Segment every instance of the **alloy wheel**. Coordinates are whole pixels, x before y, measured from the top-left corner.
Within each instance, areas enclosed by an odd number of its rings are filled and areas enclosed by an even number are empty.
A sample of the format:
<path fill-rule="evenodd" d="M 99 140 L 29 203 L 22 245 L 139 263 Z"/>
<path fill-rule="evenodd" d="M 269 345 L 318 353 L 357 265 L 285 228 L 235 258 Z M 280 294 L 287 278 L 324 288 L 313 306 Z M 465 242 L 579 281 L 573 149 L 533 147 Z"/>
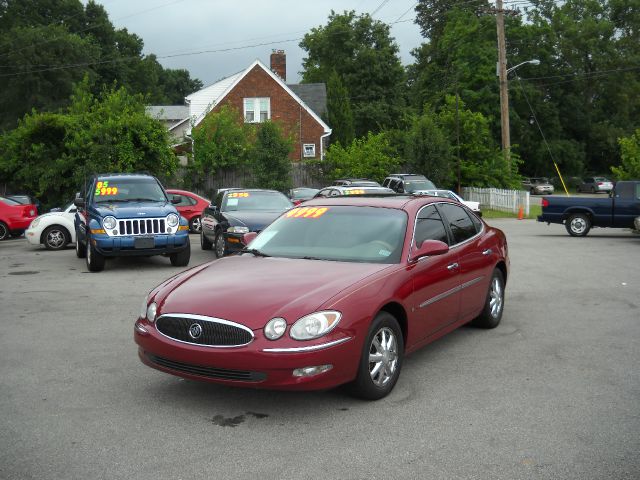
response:
<path fill-rule="evenodd" d="M 503 302 L 503 291 L 501 283 L 499 277 L 494 277 L 491 284 L 489 305 L 490 313 L 493 318 L 497 318 L 500 314 L 502 308 Z"/>
<path fill-rule="evenodd" d="M 372 382 L 379 387 L 383 387 L 391 381 L 396 373 L 398 362 L 398 352 L 397 341 L 394 331 L 387 327 L 383 327 L 373 337 L 369 350 L 369 372 Z"/>

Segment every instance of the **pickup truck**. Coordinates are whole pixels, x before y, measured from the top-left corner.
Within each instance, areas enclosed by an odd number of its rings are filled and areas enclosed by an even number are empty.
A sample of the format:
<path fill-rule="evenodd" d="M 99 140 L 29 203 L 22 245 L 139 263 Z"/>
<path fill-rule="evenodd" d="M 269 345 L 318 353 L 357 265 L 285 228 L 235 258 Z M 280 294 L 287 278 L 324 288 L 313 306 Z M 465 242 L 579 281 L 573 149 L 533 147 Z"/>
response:
<path fill-rule="evenodd" d="M 618 181 L 608 198 L 545 196 L 542 201 L 542 214 L 536 219 L 540 222 L 564 224 L 568 233 L 573 236 L 586 236 L 592 227 L 634 228 L 634 220 L 640 216 L 640 180 Z"/>
<path fill-rule="evenodd" d="M 78 207 L 74 221 L 76 234 L 76 255 L 80 258 L 86 258 L 88 271 L 95 272 L 103 270 L 106 257 L 163 255 L 169 257 L 173 266 L 188 266 L 190 255 L 189 228 L 186 220 L 179 215 L 174 203 L 179 203 L 182 198 L 178 195 L 168 196 L 161 184 L 155 177 L 145 174 L 103 174 L 93 176 L 88 183 L 83 194 L 79 194 L 73 203 Z"/>

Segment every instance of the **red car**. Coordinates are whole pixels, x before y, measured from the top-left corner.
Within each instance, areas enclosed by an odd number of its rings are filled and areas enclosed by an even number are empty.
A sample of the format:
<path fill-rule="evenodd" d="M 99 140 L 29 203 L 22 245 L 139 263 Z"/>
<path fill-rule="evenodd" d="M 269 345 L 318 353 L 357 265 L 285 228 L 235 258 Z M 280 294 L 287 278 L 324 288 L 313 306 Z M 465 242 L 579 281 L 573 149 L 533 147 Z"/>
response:
<path fill-rule="evenodd" d="M 37 216 L 37 210 L 35 204 L 22 204 L 14 200 L 3 197 L 0 197 L 0 240 L 7 239 L 10 235 L 17 236 L 23 233 Z"/>
<path fill-rule="evenodd" d="M 484 328 L 497 327 L 503 314 L 505 285 L 510 271 L 506 240 L 503 232 L 486 224 L 462 204 L 438 197 L 360 197 L 318 198 L 286 212 L 259 234 L 247 233 L 245 253 L 216 260 L 180 273 L 152 290 L 145 300 L 133 331 L 141 361 L 149 366 L 168 373 L 192 379 L 259 388 L 312 390 L 348 384 L 355 395 L 369 399 L 382 398 L 392 390 L 400 373 L 404 356 L 469 322 Z"/>
<path fill-rule="evenodd" d="M 202 211 L 211 204 L 211 201 L 192 192 L 175 189 L 167 189 L 166 192 L 172 195 L 181 195 L 182 199 L 180 203 L 176 204 L 177 209 L 181 216 L 185 218 L 189 223 L 189 228 L 192 233 L 199 233 L 201 229 L 201 217 Z"/>

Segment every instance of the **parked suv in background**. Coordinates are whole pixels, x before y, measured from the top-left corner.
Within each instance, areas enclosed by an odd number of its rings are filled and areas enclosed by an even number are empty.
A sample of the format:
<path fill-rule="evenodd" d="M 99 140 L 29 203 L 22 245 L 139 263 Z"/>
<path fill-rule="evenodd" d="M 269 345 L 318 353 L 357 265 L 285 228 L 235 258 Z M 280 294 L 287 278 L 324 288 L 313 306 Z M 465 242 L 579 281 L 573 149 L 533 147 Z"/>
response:
<path fill-rule="evenodd" d="M 187 266 L 190 259 L 189 227 L 186 219 L 180 216 L 174 204 L 180 202 L 181 197 L 177 195 L 169 197 L 160 183 L 155 177 L 144 174 L 100 174 L 92 177 L 88 183 L 85 194 L 77 197 L 73 202 L 78 208 L 74 223 L 76 234 L 76 253 L 79 258 L 86 258 L 88 270 L 94 272 L 103 270 L 106 257 L 168 255 L 173 266 Z"/>
<path fill-rule="evenodd" d="M 398 193 L 408 193 L 410 194 L 416 191 L 423 190 L 434 190 L 438 188 L 428 179 L 425 176 L 417 174 L 392 174 L 384 179 L 382 186 L 385 187 L 390 188 Z"/>

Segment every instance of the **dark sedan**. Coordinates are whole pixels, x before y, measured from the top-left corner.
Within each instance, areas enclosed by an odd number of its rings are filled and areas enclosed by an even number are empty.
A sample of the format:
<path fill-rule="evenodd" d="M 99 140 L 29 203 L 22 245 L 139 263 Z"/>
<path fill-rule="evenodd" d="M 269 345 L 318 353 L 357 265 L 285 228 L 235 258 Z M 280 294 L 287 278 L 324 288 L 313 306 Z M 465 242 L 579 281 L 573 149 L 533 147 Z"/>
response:
<path fill-rule="evenodd" d="M 217 194 L 215 202 L 205 208 L 202 213 L 200 237 L 202 250 L 210 250 L 215 246 L 214 251 L 217 257 L 220 258 L 230 253 L 239 252 L 244 246 L 243 234 L 250 232 L 260 232 L 283 212 L 293 207 L 292 202 L 283 194 L 274 190 L 250 189 L 224 189 Z"/>
<path fill-rule="evenodd" d="M 191 379 L 246 387 L 306 390 L 325 389 L 348 383 L 353 394 L 369 399 L 380 399 L 390 392 L 398 379 L 405 355 L 417 350 L 469 321 L 482 328 L 494 328 L 500 323 L 504 306 L 504 291 L 509 271 L 506 239 L 503 232 L 486 224 L 463 205 L 448 199 L 426 196 L 406 196 L 384 197 L 344 196 L 336 198 L 318 198 L 283 214 L 260 234 L 246 233 L 246 253 L 207 263 L 179 274 L 153 289 L 144 301 L 134 329 L 141 361 L 155 369 Z"/>

